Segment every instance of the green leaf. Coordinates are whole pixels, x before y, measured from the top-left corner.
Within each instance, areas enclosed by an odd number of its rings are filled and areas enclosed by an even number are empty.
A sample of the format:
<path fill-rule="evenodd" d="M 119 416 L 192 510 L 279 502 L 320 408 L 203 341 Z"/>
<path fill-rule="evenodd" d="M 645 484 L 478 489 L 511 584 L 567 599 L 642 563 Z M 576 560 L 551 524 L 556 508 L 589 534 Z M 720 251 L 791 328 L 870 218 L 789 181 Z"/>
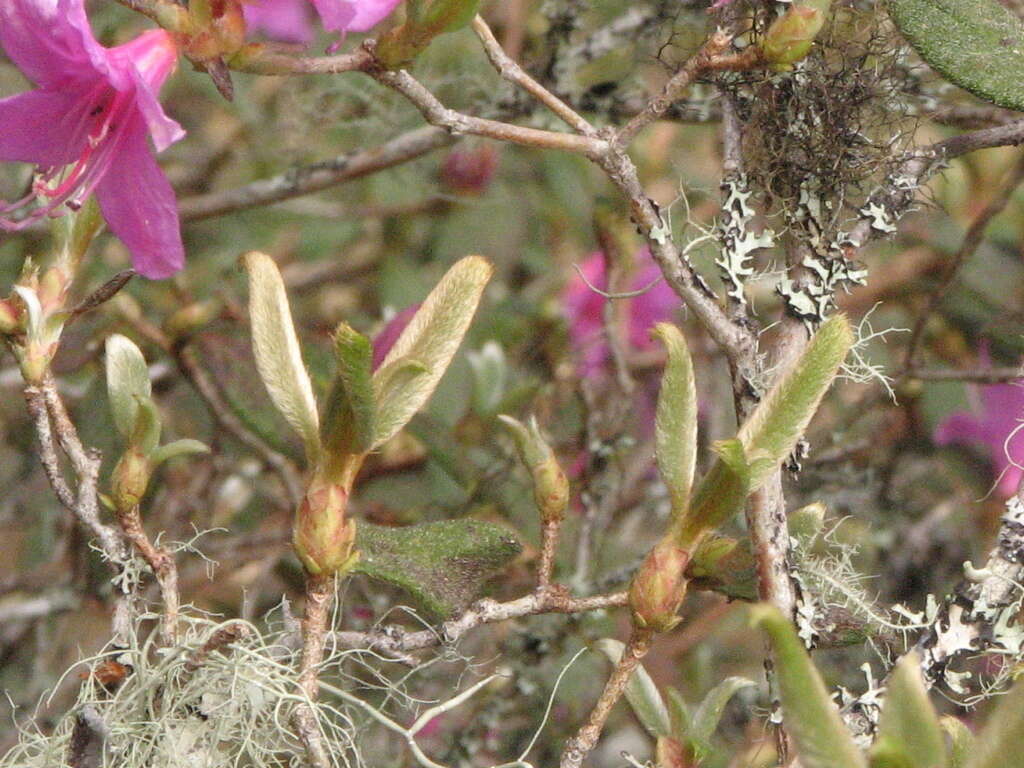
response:
<path fill-rule="evenodd" d="M 139 406 L 139 398 L 146 400 L 151 399 L 151 385 L 145 360 L 139 348 L 124 335 L 114 334 L 106 339 L 106 376 L 109 402 L 113 419 L 118 432 L 126 439 L 130 439 L 133 433 Z"/>
<path fill-rule="evenodd" d="M 694 714 L 691 728 L 687 737 L 694 747 L 698 757 L 709 754 L 711 739 L 720 721 L 726 706 L 731 698 L 741 689 L 754 685 L 754 681 L 741 677 L 728 677 L 716 685 L 705 697 Z"/>
<path fill-rule="evenodd" d="M 999 702 L 981 733 L 977 736 L 973 758 L 968 763 L 968 768 L 1019 768 L 1024 751 L 1024 680 L 1019 680 Z"/>
<path fill-rule="evenodd" d="M 135 395 L 137 406 L 136 417 L 133 430 L 129 441 L 130 445 L 138 449 L 144 456 L 149 457 L 156 449 L 159 444 L 162 427 L 160 416 L 155 404 L 152 399 Z"/>
<path fill-rule="evenodd" d="M 719 456 L 699 485 L 685 517 L 679 524 L 680 531 L 676 538 L 681 547 L 689 547 L 706 531 L 712 530 L 742 510 L 749 493 L 753 490 L 750 485 L 750 468 L 744 446 L 738 439 L 717 441 L 711 448 Z"/>
<path fill-rule="evenodd" d="M 377 431 L 373 447 L 379 446 L 395 435 L 429 399 L 456 352 L 478 306 L 483 290 L 493 271 L 489 263 L 480 256 L 468 256 L 453 265 L 426 299 L 392 347 L 373 378 L 377 404 Z M 421 375 L 399 379 L 394 374 L 395 366 L 412 360 L 426 372 Z"/>
<path fill-rule="evenodd" d="M 732 599 L 754 601 L 758 599 L 756 564 L 751 552 L 749 540 L 738 541 L 732 538 L 712 534 L 702 538 L 686 570 L 686 575 L 690 582 L 690 589 L 715 591 Z"/>
<path fill-rule="evenodd" d="M 752 621 L 767 632 L 775 652 L 775 662 L 784 717 L 784 726 L 794 742 L 801 764 L 805 768 L 866 768 L 865 760 L 842 722 L 837 707 L 829 697 L 822 679 L 797 635 L 792 623 L 772 605 L 760 604 L 751 608 Z"/>
<path fill-rule="evenodd" d="M 394 362 L 388 366 L 378 368 L 373 377 L 376 407 L 375 418 L 375 433 L 374 448 L 383 443 L 377 439 L 382 434 L 396 434 L 415 414 L 408 414 L 408 402 L 403 399 L 403 393 L 415 389 L 428 377 L 430 372 L 426 365 L 414 359 L 405 358 Z"/>
<path fill-rule="evenodd" d="M 837 314 L 824 323 L 814 335 L 801 355 L 780 377 L 736 435 L 751 456 L 761 453 L 774 461 L 770 464 L 752 472 L 751 490 L 756 489 L 770 472 L 789 455 L 804 432 L 818 405 L 834 379 L 854 340 L 853 333 L 844 315 Z"/>
<path fill-rule="evenodd" d="M 947 764 L 945 743 L 937 715 L 929 699 L 921 677 L 919 657 L 916 652 L 910 652 L 901 659 L 889 679 L 879 724 L 879 733 L 871 752 L 872 764 L 894 768 L 945 768 Z"/>
<path fill-rule="evenodd" d="M 669 712 L 655 684 L 641 663 L 636 668 L 626 685 L 624 692 L 627 700 L 640 722 L 652 736 L 672 736 L 672 731 Z M 614 639 L 606 638 L 593 643 L 593 647 L 605 655 L 613 665 L 617 664 L 625 648 L 624 644 Z"/>
<path fill-rule="evenodd" d="M 493 340 L 488 340 L 479 351 L 467 353 L 468 361 L 473 372 L 473 410 L 479 416 L 485 418 L 492 416 L 500 407 L 504 398 L 508 379 L 508 366 L 503 349 L 499 343 Z"/>
<path fill-rule="evenodd" d="M 655 452 L 660 474 L 670 493 L 673 515 L 682 515 L 686 511 L 693 481 L 697 449 L 697 401 L 692 361 L 683 335 L 677 327 L 668 323 L 658 323 L 651 333 L 665 345 L 667 360 L 657 403 L 655 426 L 656 446 Z"/>
<path fill-rule="evenodd" d="M 972 731 L 960 720 L 953 716 L 948 715 L 941 718 L 940 725 L 948 737 L 950 746 L 949 753 L 949 762 L 950 768 L 966 768 L 976 747 L 976 740 Z"/>
<path fill-rule="evenodd" d="M 670 686 L 667 690 L 668 698 L 668 707 L 671 735 L 682 742 L 690 730 L 692 718 L 688 706 L 679 690 Z"/>
<path fill-rule="evenodd" d="M 373 443 L 376 413 L 372 380 L 372 343 L 344 322 L 337 328 L 334 338 L 334 346 L 338 369 L 327 400 L 321 432 L 321 439 L 327 451 L 333 455 L 344 453 L 365 453 Z"/>
<path fill-rule="evenodd" d="M 151 454 L 150 458 L 153 468 L 168 460 L 182 456 L 210 452 L 209 447 L 197 440 L 185 438 L 174 441 L 158 448 Z"/>
<path fill-rule="evenodd" d="M 61 216 L 53 220 L 52 230 L 55 242 L 55 249 L 65 260 L 75 265 L 84 255 L 103 222 L 99 206 L 94 196 L 90 196 L 79 210 Z"/>
<path fill-rule="evenodd" d="M 479 597 L 480 591 L 487 580 L 500 571 L 521 551 L 521 544 L 506 528 L 486 522 L 470 519 L 459 519 L 396 528 L 374 525 L 361 521 L 357 527 L 355 547 L 361 556 L 352 571 L 386 582 L 405 591 L 417 607 L 427 613 L 430 619 L 444 620 L 460 613 Z"/>
<path fill-rule="evenodd" d="M 281 414 L 304 441 L 307 458 L 312 464 L 319 453 L 319 422 L 316 403 L 308 373 L 304 365 L 283 282 L 275 262 L 267 255 L 254 251 L 243 255 L 242 261 L 249 274 L 250 297 L 249 301 L 253 348 L 258 370 L 272 400 Z"/>
<path fill-rule="evenodd" d="M 1015 110 L 1024 110 L 1024 24 L 1008 9 L 995 0 L 889 0 L 889 12 L 902 34 L 928 64 L 951 82 L 992 103 Z"/>

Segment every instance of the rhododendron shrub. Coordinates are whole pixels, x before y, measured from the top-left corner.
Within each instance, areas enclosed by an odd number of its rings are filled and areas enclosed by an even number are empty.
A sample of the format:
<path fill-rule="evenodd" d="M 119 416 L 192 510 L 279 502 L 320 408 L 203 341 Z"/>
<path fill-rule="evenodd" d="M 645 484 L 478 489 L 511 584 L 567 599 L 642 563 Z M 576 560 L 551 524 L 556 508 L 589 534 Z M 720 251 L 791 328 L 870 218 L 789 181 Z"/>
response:
<path fill-rule="evenodd" d="M 1020 267 L 1024 129 L 1020 8 L 1002 0 L 613 3 L 428 0 L 0 0 L 0 690 L 0 768 L 304 766 L 771 768 L 1017 768 L 1024 731 L 1021 624 L 1024 571 L 1024 270 Z"/>

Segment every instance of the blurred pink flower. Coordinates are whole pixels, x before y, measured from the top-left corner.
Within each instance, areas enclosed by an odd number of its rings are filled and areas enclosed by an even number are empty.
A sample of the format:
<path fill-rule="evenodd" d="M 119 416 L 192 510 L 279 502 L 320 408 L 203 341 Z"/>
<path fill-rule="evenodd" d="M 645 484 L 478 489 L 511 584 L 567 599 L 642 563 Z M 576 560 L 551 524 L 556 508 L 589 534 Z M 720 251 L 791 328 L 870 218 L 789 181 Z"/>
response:
<path fill-rule="evenodd" d="M 419 302 L 400 311 L 391 318 L 373 340 L 373 348 L 372 367 L 375 371 L 386 357 L 402 333 L 411 321 L 420 307 Z"/>
<path fill-rule="evenodd" d="M 247 4 L 242 6 L 248 30 L 252 32 L 261 32 L 269 38 L 280 42 L 306 44 L 312 42 L 314 33 L 308 0 L 248 0 Z"/>
<path fill-rule="evenodd" d="M 597 374 L 604 370 L 609 358 L 609 348 L 604 333 L 602 314 L 607 299 L 591 289 L 577 272 L 567 285 L 563 299 L 569 330 L 570 343 L 576 359 L 580 376 L 585 377 Z M 652 349 L 655 343 L 650 336 L 650 330 L 656 323 L 671 320 L 680 304 L 680 300 L 664 280 L 656 281 L 662 274 L 645 247 L 638 253 L 635 272 L 628 291 L 634 291 L 651 286 L 646 292 L 633 298 L 620 300 L 629 302 L 628 344 L 632 350 L 642 351 Z M 607 291 L 604 254 L 597 252 L 588 257 L 579 267 L 589 284 Z"/>
<path fill-rule="evenodd" d="M 400 4 L 401 0 L 312 0 L 327 30 L 339 32 L 363 32 L 367 31 L 382 21 Z"/>
<path fill-rule="evenodd" d="M 124 45 L 107 49 L 94 38 L 81 0 L 0 0 L 0 46 L 37 89 L 0 100 L 0 161 L 38 164 L 41 174 L 30 195 L 12 204 L 0 203 L 0 227 L 17 230 L 46 215 L 58 215 L 65 204 L 74 209 L 94 192 L 109 228 L 127 245 L 138 273 L 151 278 L 167 277 L 183 266 L 184 254 L 174 193 L 149 148 L 148 136 L 158 153 L 184 136 L 183 128 L 164 113 L 156 94 L 175 66 L 178 52 L 172 39 L 163 29 L 146 32 Z M 46 202 L 15 221 L 9 214 L 26 209 L 36 198 Z"/>
<path fill-rule="evenodd" d="M 264 33 L 271 38 L 285 42 L 309 43 L 313 37 L 313 29 L 309 22 L 305 0 L 249 0 L 244 9 L 246 20 L 250 28 Z M 402 0 L 310 0 L 317 10 L 325 29 L 335 32 L 365 32 L 378 24 L 392 12 Z"/>
<path fill-rule="evenodd" d="M 934 441 L 940 445 L 956 444 L 977 446 L 984 449 L 998 477 L 997 493 L 1005 499 L 1015 494 L 1023 472 L 1018 465 L 1024 465 L 1024 428 L 1018 430 L 1024 415 L 1024 378 L 1013 382 L 972 387 L 973 399 L 978 403 L 971 410 L 956 411 L 939 424 L 934 433 Z M 992 366 L 987 345 L 983 345 L 979 354 L 980 365 L 986 368 Z"/>

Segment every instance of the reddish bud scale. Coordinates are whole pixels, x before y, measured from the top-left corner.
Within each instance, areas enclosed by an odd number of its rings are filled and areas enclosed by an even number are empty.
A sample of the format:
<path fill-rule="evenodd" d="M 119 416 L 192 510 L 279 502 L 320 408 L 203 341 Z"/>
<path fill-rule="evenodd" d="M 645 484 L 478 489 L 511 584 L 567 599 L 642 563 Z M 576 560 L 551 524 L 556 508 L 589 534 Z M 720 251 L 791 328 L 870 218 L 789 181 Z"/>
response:
<path fill-rule="evenodd" d="M 690 552 L 677 546 L 668 539 L 664 539 L 653 547 L 632 580 L 629 592 L 629 604 L 637 626 L 659 632 L 668 631 L 680 621 L 677 612 L 686 593 L 687 584 L 684 573 L 690 559 Z"/>
<path fill-rule="evenodd" d="M 297 554 L 308 572 L 314 576 L 329 575 L 345 570 L 354 563 L 353 549 L 355 538 L 355 521 L 346 517 L 348 494 L 341 485 L 314 481 L 298 508 L 293 530 L 293 544 Z"/>
<path fill-rule="evenodd" d="M 12 334 L 20 328 L 20 314 L 17 308 L 8 300 L 0 300 L 0 334 Z"/>

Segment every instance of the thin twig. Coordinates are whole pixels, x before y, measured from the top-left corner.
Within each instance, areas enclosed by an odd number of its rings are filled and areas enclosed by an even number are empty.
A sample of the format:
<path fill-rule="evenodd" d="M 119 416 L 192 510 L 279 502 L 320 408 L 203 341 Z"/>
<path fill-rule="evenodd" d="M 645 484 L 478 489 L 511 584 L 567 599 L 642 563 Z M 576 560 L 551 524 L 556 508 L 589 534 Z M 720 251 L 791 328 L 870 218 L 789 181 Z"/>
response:
<path fill-rule="evenodd" d="M 457 136 L 469 134 L 534 147 L 567 151 L 591 157 L 601 154 L 606 150 L 606 141 L 595 136 L 581 136 L 576 134 L 537 129 L 469 115 L 448 108 L 429 90 L 406 71 L 371 70 L 369 74 L 377 81 L 403 95 L 415 106 L 430 124 L 444 129 L 452 135 Z"/>
<path fill-rule="evenodd" d="M 378 146 L 341 155 L 332 159 L 293 168 L 279 175 L 247 184 L 237 188 L 187 198 L 179 203 L 179 214 L 182 221 L 196 221 L 286 200 L 326 189 L 410 161 L 438 148 L 454 144 L 458 138 L 437 127 L 426 126 L 405 133 Z"/>
<path fill-rule="evenodd" d="M 540 590 L 514 600 L 501 603 L 487 599 L 481 600 L 460 616 L 444 623 L 438 630 L 431 629 L 409 632 L 400 627 L 385 627 L 369 632 L 335 632 L 333 638 L 341 647 L 372 650 L 390 654 L 401 654 L 433 647 L 446 643 L 453 644 L 475 628 L 491 623 L 538 614 L 555 613 L 572 614 L 625 606 L 627 601 L 627 593 L 621 592 L 585 598 L 572 598 L 563 589 Z"/>
<path fill-rule="evenodd" d="M 958 250 L 950 262 L 938 285 L 933 289 L 926 307 L 919 315 L 913 327 L 904 357 L 904 368 L 913 369 L 919 343 L 922 338 L 927 321 L 944 299 L 963 264 L 974 254 L 983 241 L 985 232 L 990 222 L 1005 209 L 1019 185 L 1024 181 L 1024 154 L 1020 154 L 1006 181 L 995 196 L 974 220 L 968 229 Z"/>
<path fill-rule="evenodd" d="M 171 554 L 164 549 L 156 547 L 150 540 L 142 525 L 138 505 L 130 510 L 118 514 L 118 520 L 125 535 L 143 557 L 153 571 L 159 585 L 163 602 L 163 611 L 161 619 L 161 632 L 165 643 L 169 646 L 177 645 L 178 634 L 179 598 L 177 566 Z"/>
<path fill-rule="evenodd" d="M 587 722 L 576 735 L 567 742 L 561 757 L 560 768 L 579 768 L 596 744 L 613 706 L 621 696 L 632 674 L 650 648 L 653 632 L 646 629 L 635 629 L 632 634 L 602 693 L 594 707 Z"/>
<path fill-rule="evenodd" d="M 941 381 L 957 381 L 992 384 L 1017 381 L 1024 378 L 1024 370 L 1020 367 L 998 367 L 981 370 L 945 369 L 922 369 L 912 368 L 905 374 L 907 378 L 920 380 Z"/>
<path fill-rule="evenodd" d="M 324 644 L 327 629 L 331 598 L 333 594 L 333 576 L 318 576 L 308 575 L 306 581 L 306 600 L 305 613 L 302 625 L 303 643 L 299 672 L 298 685 L 307 702 L 315 701 L 319 690 L 318 679 L 320 666 L 323 660 Z M 323 745 L 315 714 L 310 703 L 305 703 L 296 710 L 294 720 L 311 762 L 318 768 L 326 768 L 331 764 Z"/>
<path fill-rule="evenodd" d="M 643 110 L 628 122 L 615 136 L 615 143 L 622 147 L 627 147 L 643 129 L 661 117 L 685 92 L 697 76 L 708 67 L 709 63 L 726 49 L 733 38 L 723 30 L 717 30 L 705 42 L 697 52 L 687 60 L 681 68 L 666 83 L 660 95 L 652 99 Z"/>
<path fill-rule="evenodd" d="M 550 110 L 572 128 L 585 136 L 596 136 L 596 129 L 588 121 L 523 70 L 517 62 L 507 55 L 482 17 L 478 15 L 473 19 L 473 27 L 490 61 L 501 77 L 521 87 Z"/>

